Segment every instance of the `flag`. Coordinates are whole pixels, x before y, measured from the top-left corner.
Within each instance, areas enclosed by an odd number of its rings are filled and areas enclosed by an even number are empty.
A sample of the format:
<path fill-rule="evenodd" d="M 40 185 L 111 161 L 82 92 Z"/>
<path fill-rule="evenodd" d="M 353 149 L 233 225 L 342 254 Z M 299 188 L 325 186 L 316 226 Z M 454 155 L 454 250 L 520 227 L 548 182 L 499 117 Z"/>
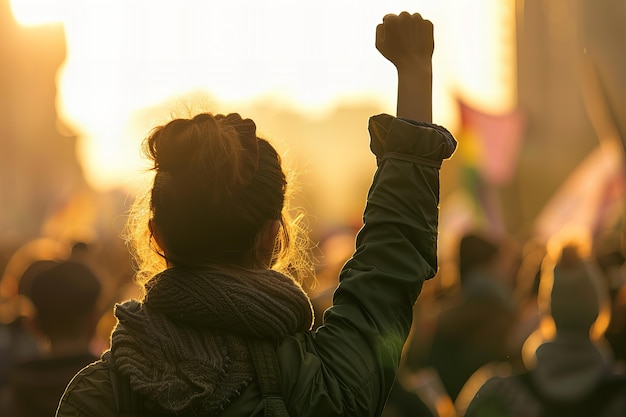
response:
<path fill-rule="evenodd" d="M 522 112 L 517 109 L 507 113 L 499 115 L 482 112 L 459 100 L 461 126 L 458 134 L 459 140 L 458 158 L 461 164 L 460 172 L 461 192 L 466 195 L 465 200 L 472 203 L 466 205 L 472 212 L 473 223 L 465 228 L 482 229 L 497 234 L 505 234 L 505 228 L 498 193 L 498 187 L 508 184 L 515 175 L 523 137 L 524 118 Z"/>
<path fill-rule="evenodd" d="M 599 146 L 586 157 L 567 178 L 539 214 L 535 222 L 535 230 L 538 236 L 546 240 L 555 235 L 570 229 L 584 230 L 594 235 L 604 227 L 608 227 L 622 216 L 626 194 L 626 171 L 624 161 L 624 154 L 621 143 L 617 141 L 611 141 Z"/>
<path fill-rule="evenodd" d="M 515 174 L 522 143 L 525 119 L 522 111 L 518 109 L 502 114 L 488 114 L 474 108 L 459 100 L 460 115 L 463 132 L 469 131 L 474 138 L 473 151 L 474 163 L 479 176 L 488 184 L 500 186 L 510 183 Z"/>

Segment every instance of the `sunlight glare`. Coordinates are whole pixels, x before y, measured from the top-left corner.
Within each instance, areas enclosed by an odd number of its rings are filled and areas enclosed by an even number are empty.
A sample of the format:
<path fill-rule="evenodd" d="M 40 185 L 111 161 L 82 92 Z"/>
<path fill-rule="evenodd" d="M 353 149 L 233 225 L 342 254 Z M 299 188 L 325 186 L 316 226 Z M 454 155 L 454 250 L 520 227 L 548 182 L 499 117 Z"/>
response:
<path fill-rule="evenodd" d="M 31 26 L 44 24 L 59 23 L 63 21 L 63 0 L 10 0 L 10 4 L 11 10 L 15 19 L 20 25 Z"/>
<path fill-rule="evenodd" d="M 503 38 L 491 36 L 498 21 L 488 10 L 498 9 L 499 0 L 472 2 L 449 0 L 440 2 L 397 0 L 383 2 L 358 0 L 303 2 L 287 0 L 210 2 L 199 0 L 118 0 L 98 1 L 62 0 L 52 1 L 12 0 L 12 5 L 21 22 L 34 21 L 39 3 L 61 12 L 67 40 L 67 59 L 58 76 L 58 111 L 60 116 L 80 137 L 79 153 L 89 181 L 95 188 L 104 189 L 126 184 L 145 169 L 145 161 L 140 159 L 139 144 L 151 127 L 163 121 L 165 110 L 154 116 L 149 109 L 176 110 L 174 103 L 185 96 L 202 93 L 212 102 L 231 103 L 235 107 L 261 99 L 280 100 L 281 106 L 312 115 L 326 113 L 338 99 L 377 102 L 389 113 L 395 112 L 396 80 L 392 64 L 380 58 L 374 47 L 374 28 L 386 13 L 419 12 L 435 23 L 434 117 L 438 123 L 454 126 L 456 102 L 450 91 L 454 90 L 483 106 L 510 106 L 512 91 L 507 83 L 511 74 L 502 71 L 511 57 L 502 57 Z M 469 6 L 474 7 L 473 22 L 468 29 L 467 15 Z"/>
<path fill-rule="evenodd" d="M 516 64 L 515 33 L 516 29 L 515 0 L 485 0 L 479 1 L 451 0 L 449 6 L 450 13 L 447 17 L 455 22 L 447 26 L 454 34 L 450 35 L 455 39 L 455 46 L 448 62 L 455 68 L 453 77 L 455 85 L 463 99 L 482 110 L 497 114 L 503 114 L 514 110 L 517 104 L 516 79 Z"/>
<path fill-rule="evenodd" d="M 395 100 L 395 81 L 389 63 L 379 59 L 373 47 L 374 41 L 373 29 L 383 15 L 391 9 L 403 10 L 411 3 L 406 1 L 381 7 L 373 4 L 363 7 L 364 3 L 354 0 L 339 3 L 299 3 L 283 0 L 263 2 L 237 1 L 214 3 L 199 1 L 129 2 L 115 0 L 107 2 L 76 2 L 65 20 L 69 57 L 60 79 L 60 107 L 62 116 L 85 137 L 92 138 L 81 147 L 90 180 L 101 188 L 115 185 L 143 169 L 138 150 L 138 143 L 155 122 L 149 118 L 142 118 L 146 125 L 129 127 L 131 115 L 199 90 L 216 100 L 233 103 L 253 100 L 260 97 L 278 97 L 286 105 L 305 112 L 324 112 L 335 98 L 353 94 L 372 97 L 391 103 Z M 388 96 L 364 91 L 389 91 Z M 131 132 L 140 135 L 128 137 Z"/>

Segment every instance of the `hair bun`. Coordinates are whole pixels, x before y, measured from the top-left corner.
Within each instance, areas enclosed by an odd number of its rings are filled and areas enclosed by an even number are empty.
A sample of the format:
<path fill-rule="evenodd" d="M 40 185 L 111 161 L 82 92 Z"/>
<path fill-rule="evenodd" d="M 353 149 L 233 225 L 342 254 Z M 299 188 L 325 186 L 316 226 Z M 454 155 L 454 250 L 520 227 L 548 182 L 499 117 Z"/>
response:
<path fill-rule="evenodd" d="M 259 153 L 259 149 L 258 140 L 256 134 L 256 125 L 252 119 L 242 119 L 240 115 L 236 113 L 231 113 L 226 116 L 219 114 L 214 117 L 226 128 L 230 127 L 234 128 L 238 135 L 241 146 L 241 153 L 242 159 L 240 164 L 241 168 L 239 174 L 239 180 L 242 185 L 248 184 L 252 179 L 258 167 Z"/>
<path fill-rule="evenodd" d="M 236 189 L 249 184 L 258 168 L 259 151 L 255 123 L 249 119 L 242 119 L 239 114 L 217 115 L 202 113 L 190 119 L 176 119 L 154 130 L 147 140 L 146 149 L 148 156 L 154 160 L 154 168 L 161 177 L 166 175 L 176 182 L 177 186 L 191 190 L 200 187 L 211 191 L 210 194 L 218 198 L 224 195 L 230 195 Z"/>
<path fill-rule="evenodd" d="M 154 162 L 154 168 L 157 172 L 166 173 L 176 176 L 190 168 L 194 164 L 193 160 L 198 158 L 200 148 L 202 147 L 201 138 L 196 129 L 194 129 L 192 121 L 187 119 L 175 119 L 163 126 L 157 127 L 146 141 L 147 154 Z"/>

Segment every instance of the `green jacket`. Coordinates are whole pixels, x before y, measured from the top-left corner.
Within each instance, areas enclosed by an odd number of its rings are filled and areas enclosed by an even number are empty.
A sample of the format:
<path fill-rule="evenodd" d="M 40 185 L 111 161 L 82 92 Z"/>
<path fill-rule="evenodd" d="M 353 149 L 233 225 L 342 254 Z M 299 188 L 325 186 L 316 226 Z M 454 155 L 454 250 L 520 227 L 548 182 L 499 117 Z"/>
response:
<path fill-rule="evenodd" d="M 282 379 L 282 397 L 291 416 L 377 416 L 381 413 L 395 377 L 403 346 L 412 324 L 412 309 L 424 281 L 434 276 L 437 269 L 437 241 L 439 186 L 439 165 L 454 152 L 456 142 L 446 130 L 438 126 L 410 122 L 387 115 L 378 115 L 370 119 L 371 148 L 377 158 L 378 168 L 368 195 L 363 228 L 358 234 L 355 253 L 343 268 L 332 306 L 324 315 L 324 325 L 315 331 L 290 335 L 280 342 L 276 350 Z M 108 365 L 103 359 L 85 368 L 72 379 L 62 398 L 57 413 L 58 417 L 108 417 L 117 415 Z M 220 416 L 263 416 L 263 406 L 258 385 L 253 381 Z"/>

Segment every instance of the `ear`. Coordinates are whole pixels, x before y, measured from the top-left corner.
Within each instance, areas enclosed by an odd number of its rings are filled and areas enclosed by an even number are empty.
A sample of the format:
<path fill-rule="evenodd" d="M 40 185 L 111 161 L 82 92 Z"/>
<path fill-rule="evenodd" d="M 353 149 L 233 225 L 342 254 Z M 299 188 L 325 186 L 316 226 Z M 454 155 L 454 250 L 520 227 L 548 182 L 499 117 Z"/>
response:
<path fill-rule="evenodd" d="M 263 229 L 261 238 L 260 242 L 260 248 L 261 253 L 267 253 L 272 254 L 276 243 L 276 239 L 281 226 L 280 220 L 271 220 L 266 222 Z"/>

